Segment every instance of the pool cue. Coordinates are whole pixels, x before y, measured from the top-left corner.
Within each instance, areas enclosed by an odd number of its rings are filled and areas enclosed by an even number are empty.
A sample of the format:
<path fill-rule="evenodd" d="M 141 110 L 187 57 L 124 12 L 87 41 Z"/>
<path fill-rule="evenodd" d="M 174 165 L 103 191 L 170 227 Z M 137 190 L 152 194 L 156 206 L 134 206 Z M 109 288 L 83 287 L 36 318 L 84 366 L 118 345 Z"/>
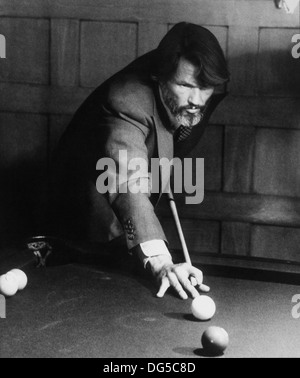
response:
<path fill-rule="evenodd" d="M 177 232 L 179 237 L 183 252 L 185 260 L 188 264 L 192 265 L 191 261 L 187 247 L 182 229 L 179 218 L 175 201 L 171 189 L 168 193 L 169 204 L 170 206 L 173 217 L 176 227 Z"/>
<path fill-rule="evenodd" d="M 176 204 L 173 195 L 171 188 L 169 188 L 168 197 L 169 203 L 178 234 L 182 248 L 185 260 L 188 264 L 192 265 L 187 246 L 185 240 L 177 210 Z M 197 282 L 195 278 L 191 276 L 191 282 L 193 286 L 197 286 Z"/>

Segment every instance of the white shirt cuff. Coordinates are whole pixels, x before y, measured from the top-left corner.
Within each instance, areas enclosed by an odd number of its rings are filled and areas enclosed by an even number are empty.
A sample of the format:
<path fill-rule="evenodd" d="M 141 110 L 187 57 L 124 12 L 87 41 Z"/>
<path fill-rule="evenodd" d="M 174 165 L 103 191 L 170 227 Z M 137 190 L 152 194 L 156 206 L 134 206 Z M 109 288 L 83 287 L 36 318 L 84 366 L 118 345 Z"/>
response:
<path fill-rule="evenodd" d="M 154 239 L 156 240 L 152 240 L 145 242 L 141 243 L 140 245 L 142 253 L 142 256 L 141 256 L 144 268 L 145 268 L 147 263 L 151 257 L 152 257 L 160 255 L 164 255 L 171 256 L 169 251 L 164 241 L 162 240 L 158 240 Z"/>

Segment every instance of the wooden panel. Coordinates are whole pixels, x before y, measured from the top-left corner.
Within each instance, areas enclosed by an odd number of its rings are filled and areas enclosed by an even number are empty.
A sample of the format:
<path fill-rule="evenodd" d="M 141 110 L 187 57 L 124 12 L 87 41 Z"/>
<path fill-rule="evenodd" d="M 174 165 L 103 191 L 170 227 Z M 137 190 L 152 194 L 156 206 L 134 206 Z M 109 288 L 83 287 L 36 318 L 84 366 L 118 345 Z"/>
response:
<path fill-rule="evenodd" d="M 225 131 L 224 178 L 224 191 L 230 192 L 249 193 L 251 189 L 253 159 L 253 155 L 255 140 L 255 127 L 247 127 L 237 126 L 239 127 L 226 126 Z"/>
<path fill-rule="evenodd" d="M 221 124 L 240 125 L 261 127 L 300 128 L 300 114 L 299 110 L 300 106 L 300 100 L 295 98 L 274 98 L 243 96 L 229 96 L 222 101 L 213 114 L 211 120 L 212 123 Z"/>
<path fill-rule="evenodd" d="M 300 255 L 299 251 L 300 239 L 300 228 L 284 228 L 280 227 L 260 226 L 254 226 L 253 228 L 251 245 L 252 244 L 251 252 L 251 256 L 264 257 L 275 259 L 284 260 L 288 260 L 300 262 Z"/>
<path fill-rule="evenodd" d="M 0 155 L 0 169 L 9 169 L 17 165 L 22 164 L 41 162 L 46 162 L 47 144 L 47 117 L 40 115 L 14 114 L 0 114 L 0 138 L 1 142 Z"/>
<path fill-rule="evenodd" d="M 187 219 L 180 217 L 182 228 L 185 238 L 188 249 L 190 252 L 197 253 L 205 252 L 210 253 L 219 253 L 219 244 L 220 226 L 219 222 L 202 221 L 196 220 Z M 170 249 L 175 249 L 182 250 L 180 242 L 175 226 L 173 219 L 161 218 L 161 223 L 168 239 Z"/>
<path fill-rule="evenodd" d="M 51 155 L 56 147 L 57 147 L 59 140 L 72 118 L 72 116 L 68 115 L 51 115 L 49 121 L 49 151 L 50 155 Z"/>
<path fill-rule="evenodd" d="M 151 50 L 157 48 L 158 45 L 161 40 L 167 32 L 167 24 L 151 23 L 140 23 L 138 29 L 138 56 L 142 55 Z"/>
<path fill-rule="evenodd" d="M 258 80 L 258 84 L 259 92 L 265 95 L 295 95 L 300 96 L 300 60 L 292 57 L 291 52 L 293 44 L 290 42 L 293 35 L 300 31 L 297 29 L 279 29 L 271 28 L 269 29 L 262 29 L 260 32 L 260 41 L 258 59 L 258 71 L 259 75 Z"/>
<path fill-rule="evenodd" d="M 223 147 L 223 126 L 209 125 L 204 134 L 202 138 L 197 146 L 188 156 L 194 158 L 204 158 L 204 186 L 205 190 L 221 190 L 222 180 L 222 155 Z M 194 162 L 193 167 L 193 177 L 196 177 L 196 165 Z"/>
<path fill-rule="evenodd" d="M 78 84 L 79 58 L 79 21 L 75 20 L 55 19 L 51 21 L 51 84 L 65 86 L 74 86 Z"/>
<path fill-rule="evenodd" d="M 254 191 L 258 193 L 267 194 L 295 196 L 299 198 L 300 194 L 300 131 L 294 130 L 283 130 L 261 129 L 257 131 L 257 133 L 254 174 Z"/>
<path fill-rule="evenodd" d="M 7 112 L 17 112 L 40 113 L 69 114 L 73 114 L 92 91 L 92 88 L 76 88 L 76 90 L 72 87 L 61 87 L 53 86 L 49 87 L 45 86 L 24 85 L 9 83 L 0 83 L 0 95 L 1 99 L 0 110 Z"/>
<path fill-rule="evenodd" d="M 106 79 L 121 69 L 135 59 L 137 54 L 137 25 L 130 23 L 93 22 L 81 22 L 81 46 L 80 59 L 81 63 L 80 72 L 80 82 L 82 86 L 91 87 L 97 86 Z"/>
<path fill-rule="evenodd" d="M 235 95 L 239 94 L 252 95 L 256 94 L 256 61 L 258 46 L 258 27 L 253 27 L 233 26 L 229 28 L 229 40 L 228 44 L 229 48 L 228 57 L 228 64 L 231 75 L 229 86 L 229 92 Z"/>
<path fill-rule="evenodd" d="M 18 0 L 2 0 L 0 7 L 0 15 L 4 15 L 42 17 L 88 19 L 93 20 L 140 21 L 166 22 L 175 23 L 184 20 L 200 24 L 206 24 L 208 19 L 212 25 L 254 25 L 270 27 L 298 27 L 299 23 L 299 16 L 297 13 L 290 15 L 281 10 L 276 9 L 272 0 L 250 0 L 246 1 L 234 0 L 201 0 L 201 4 L 198 0 L 152 0 L 149 7 L 149 0 L 109 0 L 60 0 L 55 2 L 48 0 L 30 0 L 30 7 L 27 1 L 21 2 Z"/>
<path fill-rule="evenodd" d="M 251 226 L 249 223 L 229 222 L 222 222 L 222 236 L 221 253 L 223 254 L 238 255 L 245 256 L 248 254 L 250 245 L 250 236 Z"/>
<path fill-rule="evenodd" d="M 46 20 L 4 18 L 0 20 L 0 29 L 2 34 L 5 35 L 7 44 L 6 50 L 7 54 L 5 59 L 0 59 L 0 81 L 4 81 L 28 83 L 49 84 L 49 22 Z"/>
<path fill-rule="evenodd" d="M 184 196 L 178 196 L 176 201 L 178 210 L 183 218 L 214 220 L 256 223 L 284 226 L 291 226 L 300 227 L 300 199 L 275 196 L 266 196 L 239 194 L 218 193 L 206 192 L 202 204 L 190 206 L 186 206 Z M 169 210 L 167 206 L 161 206 L 158 211 L 161 216 L 169 216 Z"/>
<path fill-rule="evenodd" d="M 213 33 L 218 40 L 219 43 L 224 53 L 225 57 L 227 56 L 228 33 L 228 29 L 227 27 L 215 26 L 204 24 L 203 26 L 205 27 Z"/>

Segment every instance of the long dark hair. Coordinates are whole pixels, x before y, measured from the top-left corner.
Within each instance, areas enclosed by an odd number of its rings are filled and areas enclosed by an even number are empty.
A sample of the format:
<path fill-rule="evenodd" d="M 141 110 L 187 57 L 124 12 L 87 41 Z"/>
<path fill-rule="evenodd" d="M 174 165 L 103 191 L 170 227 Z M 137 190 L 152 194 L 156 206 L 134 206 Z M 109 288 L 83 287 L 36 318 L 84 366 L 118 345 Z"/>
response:
<path fill-rule="evenodd" d="M 207 29 L 199 25 L 183 22 L 181 22 L 172 27 L 162 40 L 155 52 L 154 57 L 152 75 L 156 80 L 163 81 L 169 80 L 175 72 L 177 68 L 179 60 L 182 56 L 198 68 L 197 80 L 200 86 L 205 88 L 210 87 L 215 87 L 224 83 L 229 80 L 229 74 L 225 57 L 221 47 L 216 37 Z"/>

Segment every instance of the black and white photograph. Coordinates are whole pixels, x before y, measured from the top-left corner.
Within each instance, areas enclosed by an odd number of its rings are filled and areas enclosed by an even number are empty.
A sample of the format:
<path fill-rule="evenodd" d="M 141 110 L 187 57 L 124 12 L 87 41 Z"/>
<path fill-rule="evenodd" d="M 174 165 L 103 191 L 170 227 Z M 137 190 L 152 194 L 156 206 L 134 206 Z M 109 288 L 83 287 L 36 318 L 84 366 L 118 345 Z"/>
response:
<path fill-rule="evenodd" d="M 0 0 L 0 359 L 25 358 L 99 359 L 98 373 L 144 373 L 199 373 L 202 359 L 247 358 L 300 358 L 300 0 Z"/>

